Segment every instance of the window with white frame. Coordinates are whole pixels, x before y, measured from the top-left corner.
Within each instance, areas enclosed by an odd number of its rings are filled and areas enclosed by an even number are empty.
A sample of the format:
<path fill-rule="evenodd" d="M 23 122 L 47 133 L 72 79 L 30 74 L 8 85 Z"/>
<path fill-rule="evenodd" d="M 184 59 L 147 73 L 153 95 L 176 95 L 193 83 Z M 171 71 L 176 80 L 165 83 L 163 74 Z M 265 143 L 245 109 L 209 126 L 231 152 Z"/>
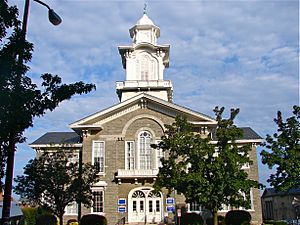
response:
<path fill-rule="evenodd" d="M 246 209 L 245 207 L 240 207 L 237 209 L 244 210 L 254 210 L 253 200 L 253 196 L 252 189 L 250 189 L 250 208 Z M 228 211 L 232 209 L 233 209 L 233 207 L 229 205 L 222 204 L 222 207 L 220 211 Z M 242 193 L 243 196 L 246 200 L 246 194 L 244 193 Z"/>
<path fill-rule="evenodd" d="M 141 80 L 149 80 L 149 56 L 144 56 L 141 61 Z"/>
<path fill-rule="evenodd" d="M 125 169 L 130 170 L 136 169 L 135 168 L 135 154 L 134 141 L 126 141 L 125 144 L 126 145 L 125 148 L 125 158 L 126 164 Z"/>
<path fill-rule="evenodd" d="M 74 215 L 78 213 L 78 204 L 75 202 L 71 202 L 73 203 L 69 203 L 66 207 L 65 210 L 65 214 L 68 215 Z"/>
<path fill-rule="evenodd" d="M 105 143 L 102 141 L 94 141 L 93 144 L 93 158 L 92 162 L 96 169 L 97 173 L 104 173 L 105 159 Z"/>
<path fill-rule="evenodd" d="M 187 211 L 190 212 L 200 212 L 202 209 L 201 205 L 197 202 L 190 202 L 192 203 L 188 203 L 187 206 Z"/>
<path fill-rule="evenodd" d="M 79 153 L 77 152 L 71 152 L 67 154 L 68 160 L 69 163 L 73 163 L 74 164 L 79 162 Z"/>
<path fill-rule="evenodd" d="M 103 213 L 104 211 L 104 191 L 99 189 L 100 190 L 94 189 L 93 192 L 93 202 L 92 213 Z"/>
<path fill-rule="evenodd" d="M 244 163 L 241 168 L 242 169 L 249 169 L 250 167 L 250 163 L 248 162 L 246 163 Z M 242 156 L 244 156 L 245 153 L 244 152 L 240 152 L 238 153 Z M 249 157 L 248 153 L 247 156 L 248 157 Z"/>
<path fill-rule="evenodd" d="M 161 158 L 165 157 L 164 156 L 164 154 L 163 149 L 156 149 L 156 164 L 157 168 L 158 168 L 162 167 Z M 157 145 L 161 142 L 161 140 L 157 140 L 155 141 Z"/>
<path fill-rule="evenodd" d="M 152 135 L 147 131 L 142 131 L 139 135 L 139 141 L 138 139 L 139 145 L 139 164 L 140 168 L 138 169 L 152 169 L 152 154 L 153 150 L 151 146 L 150 147 L 152 140 Z"/>

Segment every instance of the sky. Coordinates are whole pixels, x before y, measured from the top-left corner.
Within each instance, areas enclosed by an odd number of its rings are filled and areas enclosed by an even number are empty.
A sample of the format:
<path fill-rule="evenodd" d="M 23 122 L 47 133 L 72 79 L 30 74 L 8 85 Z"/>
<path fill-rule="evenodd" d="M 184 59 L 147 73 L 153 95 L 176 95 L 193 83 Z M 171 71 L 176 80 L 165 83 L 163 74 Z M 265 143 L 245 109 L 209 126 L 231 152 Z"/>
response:
<path fill-rule="evenodd" d="M 147 0 L 147 15 L 161 29 L 161 36 L 158 40 L 158 44 L 170 44 L 170 67 L 165 70 L 164 80 L 172 80 L 174 91 L 174 103 L 181 105 L 213 117 L 214 106 L 224 106 L 229 113 L 230 108 L 241 108 L 236 121 L 237 126 L 253 128 L 262 138 L 277 131 L 273 120 L 278 110 L 282 111 L 284 118 L 291 116 L 292 105 L 299 105 L 299 2 L 292 0 L 281 1 L 277 0 L 256 1 L 252 0 L 226 1 L 170 0 Z M 22 174 L 23 168 L 29 160 L 35 157 L 35 152 L 28 145 L 47 132 L 62 131 L 71 131 L 69 124 L 94 113 L 118 103 L 115 86 L 115 82 L 125 80 L 125 74 L 117 46 L 122 45 L 131 45 L 132 41 L 129 35 L 129 30 L 142 17 L 145 0 L 44 0 L 64 21 L 58 26 L 54 26 L 48 22 L 47 8 L 31 0 L 27 34 L 27 39 L 34 44 L 33 58 L 29 65 L 31 69 L 28 74 L 37 85 L 41 83 L 40 75 L 44 73 L 59 74 L 65 83 L 80 81 L 96 84 L 97 90 L 85 95 L 77 96 L 60 104 L 58 108 L 42 117 L 34 119 L 34 126 L 26 130 L 27 143 L 19 145 L 15 160 L 15 176 Z M 259 163 L 260 182 L 265 184 L 270 172 L 267 167 Z M 20 11 L 20 20 L 23 16 L 24 0 L 8 0 L 10 5 L 16 4 Z M 261 162 L 260 152 L 262 147 L 259 147 L 257 157 Z"/>

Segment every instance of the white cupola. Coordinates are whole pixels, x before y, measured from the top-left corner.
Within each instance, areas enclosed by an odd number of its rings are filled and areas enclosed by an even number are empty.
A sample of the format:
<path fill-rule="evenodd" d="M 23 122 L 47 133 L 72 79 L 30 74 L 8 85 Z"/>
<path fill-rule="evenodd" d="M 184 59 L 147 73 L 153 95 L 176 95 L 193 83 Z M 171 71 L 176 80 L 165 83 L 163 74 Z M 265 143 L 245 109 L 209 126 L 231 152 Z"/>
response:
<path fill-rule="evenodd" d="M 155 26 L 151 19 L 148 17 L 146 13 L 144 13 L 142 17 L 136 24 L 136 25 L 129 30 L 131 38 L 133 38 L 133 43 L 136 44 L 146 42 L 154 44 L 154 45 L 157 44 L 157 39 L 160 35 L 160 31 L 159 27 Z"/>
<path fill-rule="evenodd" d="M 134 96 L 142 92 L 152 95 L 171 102 L 173 89 L 171 81 L 167 80 L 164 80 L 164 69 L 169 67 L 169 55 L 170 45 L 158 45 L 157 40 L 160 36 L 160 30 L 147 15 L 145 11 L 143 15 L 129 31 L 131 39 L 132 37 L 133 42 L 131 46 L 120 46 L 118 47 L 122 60 L 123 67 L 125 70 L 126 77 L 125 81 L 117 82 L 116 87 L 118 96 L 121 102 Z"/>

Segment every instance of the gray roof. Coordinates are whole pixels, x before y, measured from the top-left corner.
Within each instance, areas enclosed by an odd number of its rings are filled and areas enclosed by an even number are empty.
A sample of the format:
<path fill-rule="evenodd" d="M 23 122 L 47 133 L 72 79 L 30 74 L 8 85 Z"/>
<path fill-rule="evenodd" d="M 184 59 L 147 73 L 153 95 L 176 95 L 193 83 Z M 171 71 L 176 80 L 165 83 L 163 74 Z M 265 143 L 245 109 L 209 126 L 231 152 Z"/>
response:
<path fill-rule="evenodd" d="M 81 143 L 81 139 L 79 135 L 77 133 L 73 132 L 48 132 L 30 144 L 32 145 L 45 144 L 74 144 Z"/>
<path fill-rule="evenodd" d="M 242 129 L 243 133 L 243 137 L 237 140 L 254 140 L 261 139 L 263 138 L 259 136 L 252 128 L 248 127 L 240 127 L 238 128 Z M 215 133 L 213 133 L 213 140 L 217 140 Z"/>
<path fill-rule="evenodd" d="M 252 128 L 248 127 L 239 127 L 241 128 L 243 132 L 243 136 L 242 139 L 261 139 L 263 138 L 259 136 Z"/>
<path fill-rule="evenodd" d="M 73 132 L 48 132 L 42 136 L 32 143 L 31 144 L 31 145 L 48 144 L 74 144 L 81 143 L 81 139 L 79 135 L 77 133 Z M 258 134 L 249 127 L 242 127 L 243 133 L 243 137 L 239 140 L 245 140 L 262 139 Z M 213 140 L 217 140 L 214 134 L 213 136 Z"/>
<path fill-rule="evenodd" d="M 266 188 L 263 193 L 262 198 L 267 197 L 275 196 L 292 195 L 300 195 L 300 188 L 293 188 L 287 191 L 288 192 L 280 191 L 276 191 L 275 188 Z"/>

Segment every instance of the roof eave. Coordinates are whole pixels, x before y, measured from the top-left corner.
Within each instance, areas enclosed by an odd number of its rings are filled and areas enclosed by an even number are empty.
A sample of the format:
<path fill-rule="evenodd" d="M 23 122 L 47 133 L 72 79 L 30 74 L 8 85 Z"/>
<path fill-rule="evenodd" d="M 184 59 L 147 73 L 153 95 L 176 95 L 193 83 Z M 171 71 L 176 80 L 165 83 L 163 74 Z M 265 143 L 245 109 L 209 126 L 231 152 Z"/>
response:
<path fill-rule="evenodd" d="M 29 144 L 29 148 L 30 147 L 34 149 L 45 148 L 60 148 L 65 147 L 80 148 L 82 147 L 82 143 L 63 143 L 61 144 L 55 143 L 53 144 Z"/>

